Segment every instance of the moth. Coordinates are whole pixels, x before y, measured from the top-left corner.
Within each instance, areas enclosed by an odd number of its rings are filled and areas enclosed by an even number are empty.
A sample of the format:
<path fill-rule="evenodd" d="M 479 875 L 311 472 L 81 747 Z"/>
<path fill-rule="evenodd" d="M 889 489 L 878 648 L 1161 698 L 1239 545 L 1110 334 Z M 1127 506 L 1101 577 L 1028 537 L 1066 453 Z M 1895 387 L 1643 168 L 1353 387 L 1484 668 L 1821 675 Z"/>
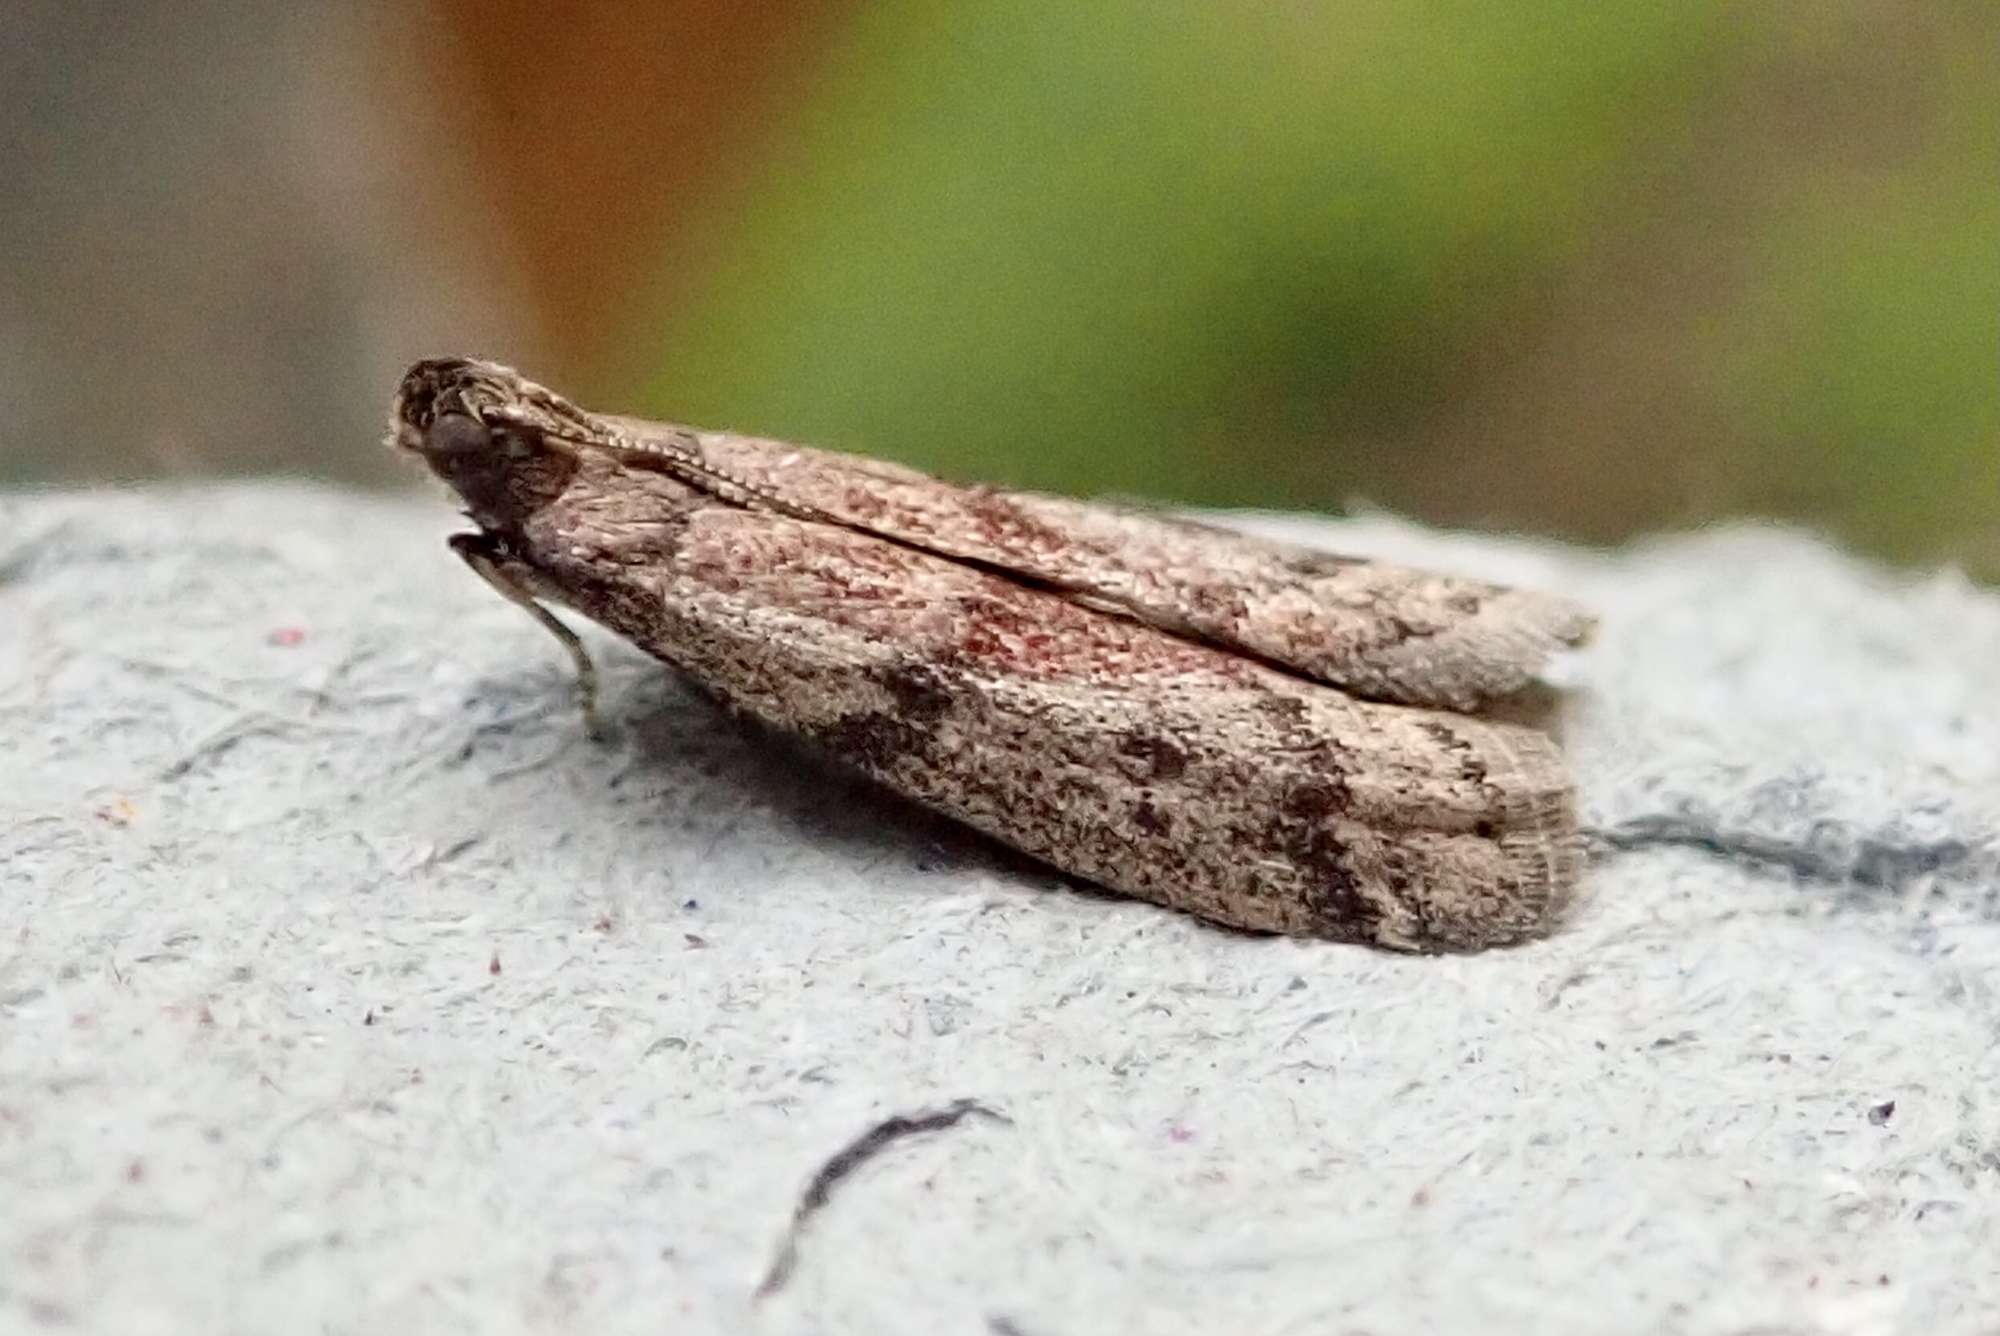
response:
<path fill-rule="evenodd" d="M 1241 929 L 1357 941 L 1410 951 L 1469 950 L 1518 941 L 1548 931 L 1572 896 L 1583 860 L 1570 783 L 1554 740 L 1494 707 L 1530 687 L 1552 653 L 1586 639 L 1592 618 L 1562 598 L 1281 544 L 1161 514 L 940 480 L 894 463 L 756 438 L 589 412 L 504 366 L 456 357 L 415 363 L 393 398 L 390 444 L 417 455 L 458 494 L 476 530 L 448 540 L 467 565 L 556 636 L 574 660 L 587 717 L 594 708 L 594 673 L 580 639 L 542 605 L 567 606 L 672 665 L 728 709 L 803 738 L 900 793 L 1089 883 Z"/>

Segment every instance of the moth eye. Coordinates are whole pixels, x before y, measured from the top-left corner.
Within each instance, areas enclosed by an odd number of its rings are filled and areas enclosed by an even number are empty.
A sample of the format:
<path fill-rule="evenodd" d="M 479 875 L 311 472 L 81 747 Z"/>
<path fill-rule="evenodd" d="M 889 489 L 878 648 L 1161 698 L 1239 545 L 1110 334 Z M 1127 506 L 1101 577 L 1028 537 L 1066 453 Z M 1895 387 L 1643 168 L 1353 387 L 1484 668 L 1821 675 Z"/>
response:
<path fill-rule="evenodd" d="M 425 432 L 423 447 L 425 453 L 438 456 L 462 456 L 482 452 L 490 448 L 491 434 L 485 425 L 467 414 L 452 412 L 439 414 Z"/>

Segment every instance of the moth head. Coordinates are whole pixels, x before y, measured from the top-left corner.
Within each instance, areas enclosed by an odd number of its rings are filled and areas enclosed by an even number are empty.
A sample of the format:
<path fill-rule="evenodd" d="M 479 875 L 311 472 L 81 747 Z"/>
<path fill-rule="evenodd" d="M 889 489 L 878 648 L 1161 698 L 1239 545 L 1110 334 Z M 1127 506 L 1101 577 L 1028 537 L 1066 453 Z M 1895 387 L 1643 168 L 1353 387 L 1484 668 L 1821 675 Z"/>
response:
<path fill-rule="evenodd" d="M 590 439 L 601 431 L 589 416 L 561 397 L 497 363 L 451 357 L 417 362 L 405 373 L 392 405 L 388 445 L 416 454 L 465 501 L 468 514 L 486 530 L 516 530 L 527 517 L 559 497 L 579 465 L 575 442 Z"/>

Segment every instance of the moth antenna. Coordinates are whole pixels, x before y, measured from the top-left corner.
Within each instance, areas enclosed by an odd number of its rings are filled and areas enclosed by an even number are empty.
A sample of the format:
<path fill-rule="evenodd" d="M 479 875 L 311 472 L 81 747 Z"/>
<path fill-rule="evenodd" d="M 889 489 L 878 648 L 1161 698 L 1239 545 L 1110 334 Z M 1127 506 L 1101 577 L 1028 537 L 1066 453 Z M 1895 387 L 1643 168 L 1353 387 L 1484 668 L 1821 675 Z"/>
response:
<path fill-rule="evenodd" d="M 802 506 L 748 480 L 709 465 L 692 445 L 674 447 L 661 442 L 638 440 L 612 430 L 594 436 L 544 431 L 544 437 L 576 449 L 596 449 L 615 456 L 622 463 L 659 472 L 702 487 L 747 508 L 767 510 L 795 519 L 853 527 L 835 515 L 807 506 Z"/>

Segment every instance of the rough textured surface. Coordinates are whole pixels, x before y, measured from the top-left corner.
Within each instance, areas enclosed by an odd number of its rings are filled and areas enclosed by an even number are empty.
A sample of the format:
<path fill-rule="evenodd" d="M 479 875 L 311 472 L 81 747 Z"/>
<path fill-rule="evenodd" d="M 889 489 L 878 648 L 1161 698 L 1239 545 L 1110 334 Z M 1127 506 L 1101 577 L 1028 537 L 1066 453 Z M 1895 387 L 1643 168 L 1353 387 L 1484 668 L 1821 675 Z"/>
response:
<path fill-rule="evenodd" d="M 1600 852 L 1570 925 L 1548 942 L 1475 957 L 1430 959 L 1223 932 L 1146 905 L 1079 893 L 713 712 L 635 652 L 596 636 L 616 739 L 584 740 L 560 653 L 444 551 L 445 507 L 289 487 L 23 497 L 0 501 L 0 1193 L 0 1330 L 931 1331 L 1983 1331 L 2000 1311 L 2000 685 L 2000 601 L 1947 578 L 1896 584 L 1795 537 L 1740 530 L 1607 557 L 1421 533 L 1385 521 L 1265 524 L 1273 533 L 1570 593 L 1605 615 L 1565 729 Z M 814 1172 L 879 1119 L 967 1097 L 1007 1115 L 897 1142 L 845 1180 L 804 1235 L 787 1285 L 751 1300 Z"/>

